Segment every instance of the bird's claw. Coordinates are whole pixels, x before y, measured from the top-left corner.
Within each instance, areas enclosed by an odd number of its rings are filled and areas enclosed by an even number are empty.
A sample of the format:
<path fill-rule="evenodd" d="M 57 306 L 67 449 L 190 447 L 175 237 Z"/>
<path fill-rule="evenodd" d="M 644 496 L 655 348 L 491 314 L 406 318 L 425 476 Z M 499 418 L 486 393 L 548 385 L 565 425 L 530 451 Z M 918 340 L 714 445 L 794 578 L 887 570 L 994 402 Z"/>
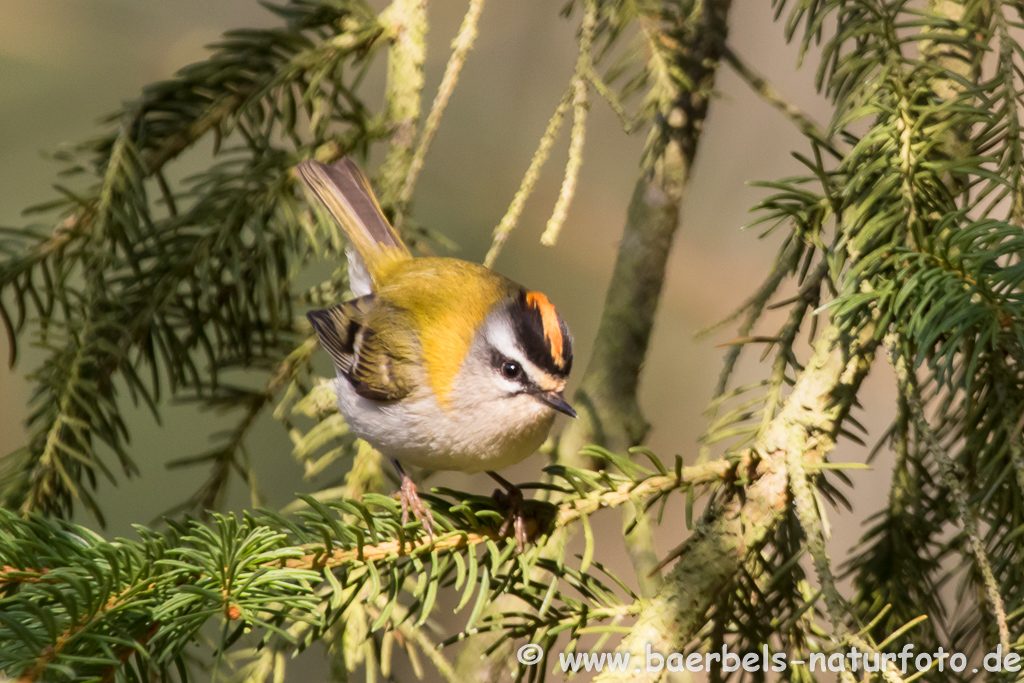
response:
<path fill-rule="evenodd" d="M 434 520 L 432 514 L 419 496 L 416 485 L 412 479 L 403 473 L 399 490 L 392 494 L 401 502 L 402 512 L 401 525 L 405 526 L 408 522 L 410 509 L 415 518 L 421 523 L 432 540 L 434 536 Z"/>
<path fill-rule="evenodd" d="M 499 531 L 499 536 L 506 536 L 511 525 L 513 529 L 518 552 L 522 553 L 527 537 L 524 500 L 522 492 L 518 487 L 513 486 L 505 490 L 496 489 L 493 494 L 494 500 L 508 507 L 508 512 Z"/>

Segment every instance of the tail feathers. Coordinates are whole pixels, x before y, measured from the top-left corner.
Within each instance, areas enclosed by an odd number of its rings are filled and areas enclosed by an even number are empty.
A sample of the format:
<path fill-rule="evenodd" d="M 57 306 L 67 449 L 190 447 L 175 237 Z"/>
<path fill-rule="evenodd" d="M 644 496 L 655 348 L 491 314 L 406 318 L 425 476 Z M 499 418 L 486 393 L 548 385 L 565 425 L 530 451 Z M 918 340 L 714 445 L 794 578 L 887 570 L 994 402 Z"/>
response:
<path fill-rule="evenodd" d="M 371 279 L 375 280 L 392 262 L 412 258 L 410 253 L 382 212 L 367 178 L 352 160 L 346 157 L 329 166 L 313 160 L 302 161 L 296 168 L 296 174 L 338 222 L 365 263 Z"/>

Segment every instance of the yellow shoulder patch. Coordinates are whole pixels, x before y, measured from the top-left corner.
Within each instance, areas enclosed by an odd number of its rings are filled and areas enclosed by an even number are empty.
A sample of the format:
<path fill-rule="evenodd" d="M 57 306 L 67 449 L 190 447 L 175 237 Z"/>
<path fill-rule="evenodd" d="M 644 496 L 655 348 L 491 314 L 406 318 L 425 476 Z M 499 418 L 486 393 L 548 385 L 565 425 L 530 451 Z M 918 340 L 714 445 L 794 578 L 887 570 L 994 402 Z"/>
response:
<path fill-rule="evenodd" d="M 508 288 L 507 281 L 482 266 L 449 258 L 425 257 L 398 263 L 388 275 L 378 294 L 393 304 L 409 312 L 416 326 L 428 380 L 439 404 L 445 409 L 450 408 L 450 397 L 456 378 L 471 347 L 476 331 L 495 303 L 501 300 Z"/>

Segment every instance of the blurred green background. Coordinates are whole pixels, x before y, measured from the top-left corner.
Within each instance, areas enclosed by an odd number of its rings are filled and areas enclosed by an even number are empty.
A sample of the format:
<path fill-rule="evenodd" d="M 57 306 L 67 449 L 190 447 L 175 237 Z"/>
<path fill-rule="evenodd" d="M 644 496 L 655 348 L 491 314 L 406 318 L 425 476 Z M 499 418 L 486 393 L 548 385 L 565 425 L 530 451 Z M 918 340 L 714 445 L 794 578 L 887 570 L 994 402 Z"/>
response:
<path fill-rule="evenodd" d="M 275 25 L 277 19 L 252 0 L 167 0 L 159 3 L 134 0 L 0 0 L 0 225 L 23 225 L 22 208 L 53 198 L 57 165 L 41 154 L 97 133 L 97 118 L 136 96 L 143 84 L 170 76 L 180 67 L 204 57 L 204 48 L 226 29 Z M 653 428 L 648 443 L 667 459 L 678 453 L 691 463 L 724 351 L 716 345 L 734 336 L 731 329 L 697 341 L 694 333 L 722 318 L 749 295 L 768 271 L 782 233 L 765 240 L 740 230 L 763 191 L 749 186 L 748 181 L 778 178 L 801 170 L 789 151 L 806 149 L 798 132 L 782 115 L 767 106 L 729 69 L 722 68 L 686 203 L 642 386 L 641 404 Z M 459 243 L 461 258 L 481 260 L 574 67 L 578 17 L 560 18 L 562 3 L 545 0 L 491 0 L 484 9 L 479 35 L 429 155 L 415 195 L 415 218 Z M 565 162 L 567 130 L 563 130 L 539 185 L 496 267 L 506 275 L 548 294 L 569 322 L 578 341 L 576 383 L 584 370 L 637 171 L 643 135 L 626 136 L 604 102 L 593 100 L 579 187 L 560 241 L 553 249 L 537 243 L 557 195 Z M 191 493 L 206 473 L 201 470 L 165 470 L 166 461 L 206 450 L 211 432 L 233 425 L 235 417 L 196 413 L 194 406 L 168 407 L 162 429 L 141 409 L 131 411 L 132 449 L 142 476 L 113 486 L 103 483 L 99 494 L 108 518 L 107 536 L 128 534 L 131 522 L 147 522 Z M 767 0 L 735 0 L 730 42 L 735 51 L 768 77 L 780 91 L 822 123 L 831 109 L 813 90 L 814 59 L 797 71 L 797 49 L 785 43 Z M 249 443 L 268 504 L 279 507 L 312 486 L 303 479 L 284 431 L 267 416 Z M 23 445 L 31 386 L 24 378 L 39 358 L 25 339 L 14 371 L 0 366 L 0 453 Z M 425 106 L 430 104 L 466 3 L 447 0 L 431 5 Z M 869 485 L 873 477 L 888 477 L 888 460 L 883 456 L 874 472 L 854 472 L 856 511 L 835 523 L 836 544 L 848 547 L 864 515 L 876 507 L 885 487 Z M 884 366 L 868 382 L 862 400 L 869 410 L 861 417 L 875 439 L 888 423 L 894 394 Z M 383 59 L 362 90 L 370 107 L 379 110 Z M 490 491 L 487 478 L 446 475 L 440 481 L 469 490 Z M 505 475 L 518 480 L 537 479 L 543 460 L 534 457 Z M 743 364 L 739 383 L 767 374 L 753 350 Z M 658 534 L 662 551 L 677 545 L 684 532 L 680 523 Z M 833 460 L 863 460 L 865 450 L 846 441 Z M 248 495 L 235 484 L 230 502 L 236 507 L 248 505 Z M 612 514 L 602 520 L 612 538 L 618 538 L 618 517 Z M 7 340 L 0 337 L 0 357 L 7 358 Z"/>

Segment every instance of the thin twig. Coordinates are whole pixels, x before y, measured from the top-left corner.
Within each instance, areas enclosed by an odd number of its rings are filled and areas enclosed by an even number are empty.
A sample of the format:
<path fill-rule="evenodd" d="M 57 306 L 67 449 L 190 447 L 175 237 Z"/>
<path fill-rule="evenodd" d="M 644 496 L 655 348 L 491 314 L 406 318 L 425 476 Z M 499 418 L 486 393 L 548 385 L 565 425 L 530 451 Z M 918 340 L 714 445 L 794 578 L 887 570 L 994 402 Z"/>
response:
<path fill-rule="evenodd" d="M 546 528 L 540 528 L 534 519 L 526 523 L 529 536 L 555 531 L 596 512 L 601 509 L 618 507 L 633 500 L 641 500 L 652 495 L 682 487 L 689 487 L 725 480 L 733 474 L 734 464 L 724 459 L 683 469 L 679 478 L 674 475 L 653 476 L 638 482 L 625 482 L 614 488 L 594 491 L 586 496 L 560 504 L 554 518 Z M 376 544 L 344 549 L 335 549 L 326 555 L 321 544 L 306 545 L 307 555 L 285 561 L 287 568 L 319 568 L 337 566 L 352 562 L 372 562 L 398 556 L 419 555 L 425 553 L 450 551 L 481 544 L 491 540 L 501 540 L 496 530 L 483 529 L 478 532 L 455 531 L 433 538 L 424 536 L 411 540 L 393 539 Z M 0 582 L 6 578 L 0 572 Z"/>
<path fill-rule="evenodd" d="M 833 642 L 840 643 L 847 634 L 845 622 L 846 603 L 836 586 L 835 579 L 825 544 L 825 536 L 819 509 L 804 466 L 803 453 L 788 451 L 785 456 L 796 515 L 807 538 L 806 546 L 812 558 L 814 567 L 823 593 L 825 605 L 831 621 Z"/>
<path fill-rule="evenodd" d="M 733 69 L 736 74 L 748 84 L 755 93 L 771 106 L 782 113 L 795 124 L 804 135 L 816 141 L 837 157 L 841 156 L 834 146 L 830 137 L 803 111 L 786 100 L 765 78 L 742 60 L 727 44 L 723 52 L 723 59 Z"/>
<path fill-rule="evenodd" d="M 484 260 L 484 266 L 492 267 L 497 257 L 512 231 L 516 226 L 526 201 L 539 177 L 541 169 L 547 160 L 572 99 L 571 90 L 562 99 L 551 118 L 517 191 L 506 213 L 494 230 L 492 244 Z"/>
<path fill-rule="evenodd" d="M 936 459 L 943 482 L 949 490 L 968 539 L 968 543 L 977 569 L 982 576 L 986 595 L 996 622 L 1000 644 L 1004 651 L 1010 651 L 1010 637 L 1005 606 L 979 528 L 977 517 L 960 482 L 956 463 L 937 437 L 929 424 L 915 389 L 916 380 L 904 354 L 890 344 L 890 359 L 895 370 L 900 392 L 904 397 L 916 430 L 928 449 Z"/>
<path fill-rule="evenodd" d="M 587 4 L 582 24 L 579 54 L 576 71 L 572 79 L 573 99 L 573 127 L 571 133 L 568 159 L 562 185 L 554 210 L 540 239 L 541 244 L 551 247 L 555 244 L 574 196 L 582 163 L 582 155 L 585 137 L 588 102 L 587 73 L 592 70 L 591 49 L 594 36 L 597 16 L 597 6 L 595 0 L 590 0 Z"/>
<path fill-rule="evenodd" d="M 618 96 L 604 81 L 590 63 L 587 68 L 586 77 L 594 87 L 596 92 L 606 101 L 618 118 L 625 134 L 631 134 L 635 132 L 644 124 L 649 122 L 649 118 L 643 110 L 633 116 L 628 113 Z"/>
<path fill-rule="evenodd" d="M 452 52 L 436 95 L 420 136 L 399 200 L 400 207 L 405 208 L 411 199 L 416 182 L 422 169 L 427 151 L 438 128 L 445 109 L 458 81 L 461 70 L 477 36 L 479 19 L 484 5 L 484 0 L 470 0 L 470 4 L 458 33 L 452 44 Z"/>

